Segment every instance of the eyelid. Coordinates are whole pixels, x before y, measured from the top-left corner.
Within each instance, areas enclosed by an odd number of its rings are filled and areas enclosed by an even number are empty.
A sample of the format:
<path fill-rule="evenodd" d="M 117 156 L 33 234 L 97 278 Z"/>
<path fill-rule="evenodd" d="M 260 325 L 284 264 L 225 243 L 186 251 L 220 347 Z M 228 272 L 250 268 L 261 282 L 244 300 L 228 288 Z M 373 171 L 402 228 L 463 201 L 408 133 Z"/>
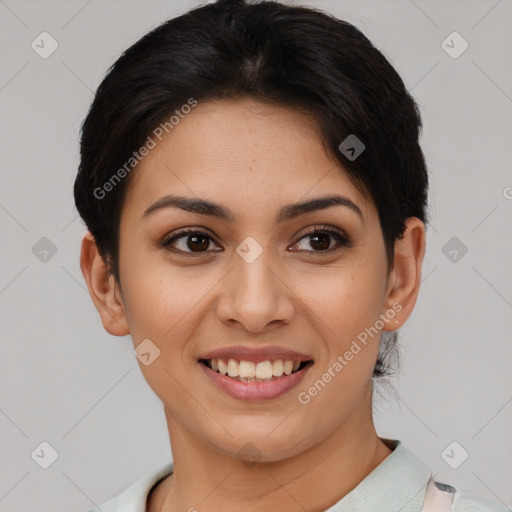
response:
<path fill-rule="evenodd" d="M 339 228 L 325 224 L 321 225 L 314 224 L 314 225 L 306 227 L 300 235 L 299 233 L 299 240 L 306 236 L 309 236 L 317 233 L 330 232 L 335 233 L 349 242 L 349 237 L 344 231 Z"/>

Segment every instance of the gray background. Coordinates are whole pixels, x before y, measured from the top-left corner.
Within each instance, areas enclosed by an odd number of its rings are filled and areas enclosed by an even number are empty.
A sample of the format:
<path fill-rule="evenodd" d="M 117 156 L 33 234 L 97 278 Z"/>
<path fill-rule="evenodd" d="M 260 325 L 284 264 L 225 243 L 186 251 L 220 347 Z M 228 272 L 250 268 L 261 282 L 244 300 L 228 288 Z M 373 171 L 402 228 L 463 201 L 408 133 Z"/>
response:
<path fill-rule="evenodd" d="M 74 207 L 72 189 L 78 162 L 78 129 L 105 71 L 125 49 L 151 28 L 198 3 L 185 0 L 118 1 L 82 0 L 52 1 L 0 0 L 0 106 L 1 110 L 0 195 L 1 258 L 0 277 L 1 344 L 0 377 L 0 511 L 84 511 L 122 491 L 136 479 L 168 462 L 171 454 L 162 406 L 141 376 L 129 337 L 115 338 L 104 331 L 88 293 L 79 267 L 80 242 L 85 229 Z M 402 369 L 394 383 L 398 396 L 383 387 L 374 402 L 378 434 L 399 439 L 432 469 L 438 480 L 512 506 L 512 371 L 512 235 L 511 123 L 512 119 L 512 1 L 451 1 L 309 1 L 357 25 L 391 61 L 420 106 L 424 123 L 422 143 L 431 175 L 430 193 L 432 224 L 429 228 L 422 287 L 415 311 L 401 331 Z M 30 46 L 46 30 L 60 45 L 52 55 L 43 60 Z M 458 58 L 450 57 L 440 44 L 455 30 L 470 44 Z M 48 442 L 59 456 L 46 470 L 39 467 L 51 454 L 43 441 Z M 461 40 L 448 41 L 452 52 L 461 49 Z M 462 448 L 470 454 L 462 465 Z"/>

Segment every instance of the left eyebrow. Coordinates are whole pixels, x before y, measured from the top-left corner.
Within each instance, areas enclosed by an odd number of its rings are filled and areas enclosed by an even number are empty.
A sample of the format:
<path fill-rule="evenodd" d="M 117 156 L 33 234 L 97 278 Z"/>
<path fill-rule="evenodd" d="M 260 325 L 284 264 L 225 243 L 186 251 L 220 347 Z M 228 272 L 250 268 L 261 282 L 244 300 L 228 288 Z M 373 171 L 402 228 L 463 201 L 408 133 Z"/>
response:
<path fill-rule="evenodd" d="M 181 209 L 190 212 L 219 218 L 228 222 L 233 222 L 236 217 L 229 209 L 219 204 L 206 200 L 174 195 L 168 195 L 161 198 L 156 202 L 145 210 L 143 214 L 143 218 L 147 218 L 156 212 L 162 209 L 172 207 Z M 278 213 L 276 219 L 278 223 L 292 219 L 304 214 L 328 208 L 334 206 L 343 206 L 348 208 L 356 213 L 364 223 L 364 217 L 360 208 L 350 199 L 344 196 L 336 195 L 321 197 L 302 202 L 289 204 L 281 208 Z"/>

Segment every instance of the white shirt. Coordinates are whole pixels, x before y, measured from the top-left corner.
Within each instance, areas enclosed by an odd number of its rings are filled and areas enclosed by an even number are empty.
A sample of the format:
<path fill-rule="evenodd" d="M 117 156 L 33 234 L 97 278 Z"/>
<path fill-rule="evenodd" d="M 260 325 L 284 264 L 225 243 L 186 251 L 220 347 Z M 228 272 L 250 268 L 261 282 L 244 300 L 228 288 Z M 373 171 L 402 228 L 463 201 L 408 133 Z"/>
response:
<path fill-rule="evenodd" d="M 425 498 L 426 487 L 431 474 L 427 466 L 415 456 L 398 440 L 385 440 L 393 452 L 384 460 L 351 491 L 325 512 L 420 512 Z M 88 510 L 88 512 L 146 512 L 146 502 L 151 489 L 162 480 L 173 472 L 174 466 L 172 462 L 137 480 L 121 493 L 95 508 Z M 502 504 L 492 502 L 480 497 L 455 491 L 451 512 L 512 512 L 510 508 Z M 201 502 L 190 505 L 201 511 Z M 453 491 L 453 487 L 447 486 Z"/>

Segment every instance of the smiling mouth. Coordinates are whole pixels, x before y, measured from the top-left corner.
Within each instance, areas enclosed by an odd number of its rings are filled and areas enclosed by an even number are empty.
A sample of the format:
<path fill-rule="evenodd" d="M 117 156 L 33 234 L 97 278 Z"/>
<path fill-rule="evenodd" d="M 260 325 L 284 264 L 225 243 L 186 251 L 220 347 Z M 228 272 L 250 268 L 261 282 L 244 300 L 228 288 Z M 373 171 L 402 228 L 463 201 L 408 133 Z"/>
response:
<path fill-rule="evenodd" d="M 236 381 L 245 382 L 269 382 L 281 379 L 298 372 L 313 364 L 312 360 L 303 361 L 285 360 L 280 359 L 272 361 L 270 360 L 256 362 L 244 360 L 239 360 L 231 359 L 199 359 L 199 362 L 215 372 L 228 377 Z"/>

